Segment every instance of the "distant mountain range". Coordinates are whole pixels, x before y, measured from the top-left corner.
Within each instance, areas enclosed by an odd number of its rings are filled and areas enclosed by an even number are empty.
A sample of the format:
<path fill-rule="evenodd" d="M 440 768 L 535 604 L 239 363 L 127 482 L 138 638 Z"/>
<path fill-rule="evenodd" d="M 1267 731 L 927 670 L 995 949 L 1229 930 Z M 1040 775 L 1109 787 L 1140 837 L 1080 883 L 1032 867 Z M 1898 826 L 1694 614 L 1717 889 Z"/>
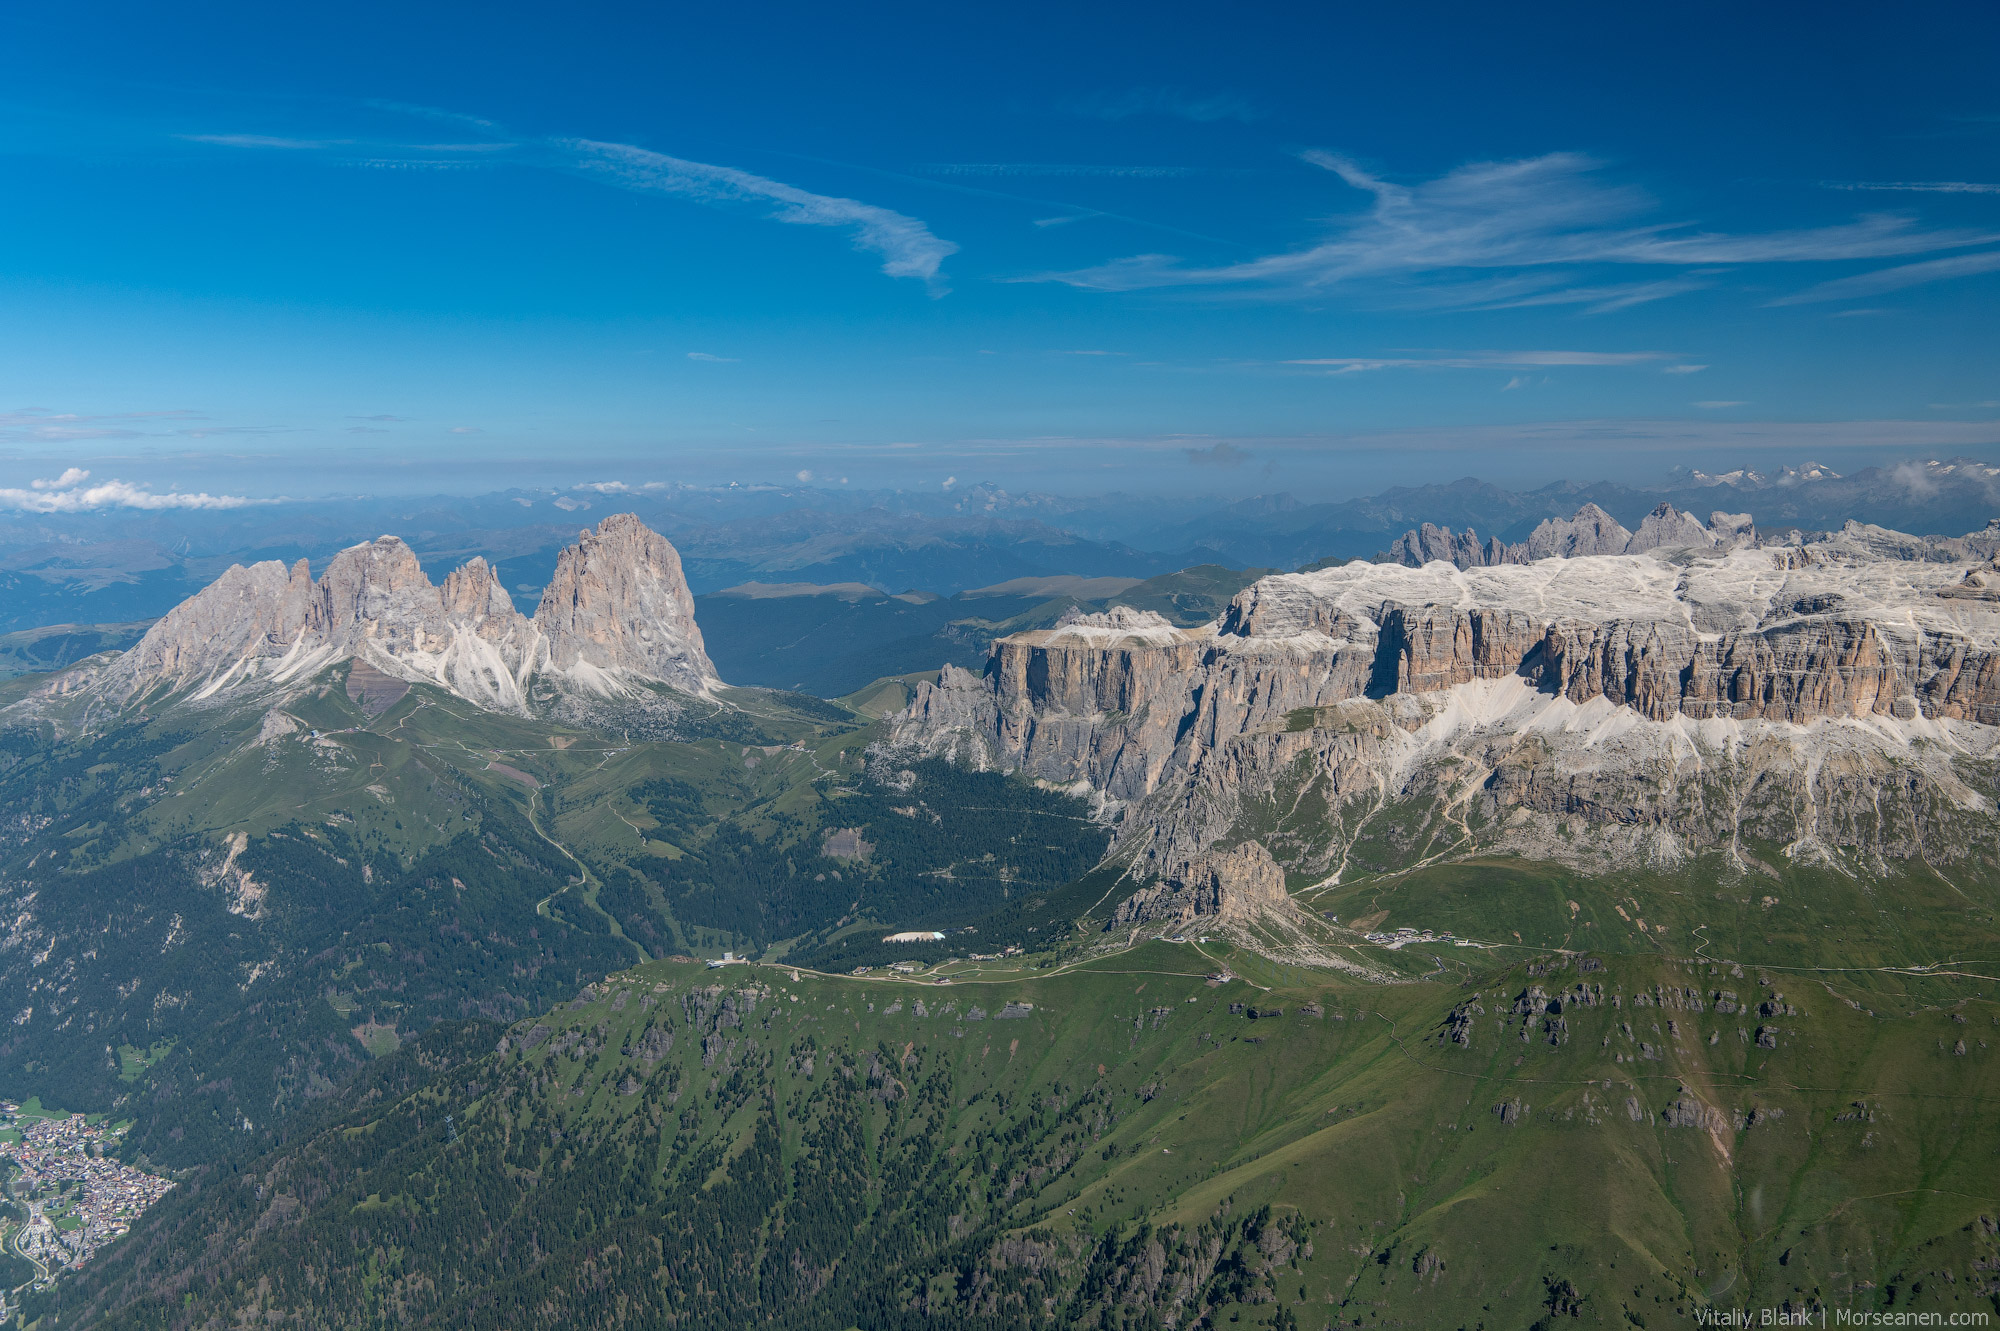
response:
<path fill-rule="evenodd" d="M 631 511 L 675 543 L 697 596 L 750 582 L 863 583 L 892 593 L 914 588 L 946 596 L 1019 578 L 1065 575 L 1149 578 L 1191 566 L 1294 568 L 1329 558 L 1371 557 L 1425 522 L 1510 543 L 1522 541 L 1545 519 L 1567 519 L 1587 502 L 1634 530 L 1663 501 L 1686 513 L 1742 512 L 1763 529 L 1832 530 L 1851 519 L 1917 534 L 1977 530 L 2000 509 L 2000 469 L 1974 459 L 1956 459 L 1870 468 L 1845 477 L 1816 464 L 1765 475 L 1748 469 L 1717 475 L 1691 471 L 1655 488 L 1569 481 L 1520 492 L 1470 478 L 1335 502 L 1318 502 L 1283 493 L 1223 503 L 1113 493 L 1076 498 L 975 486 L 944 493 L 839 490 L 805 486 L 704 487 L 674 486 L 504 492 L 471 498 L 307 500 L 217 512 L 130 512 L 12 516 L 0 521 L 0 633 L 64 623 L 105 624 L 154 618 L 206 585 L 232 563 L 306 560 L 316 576 L 337 551 L 390 530 L 401 534 L 433 580 L 476 556 L 485 559 L 517 608 L 531 612 L 578 527 L 611 510 Z"/>

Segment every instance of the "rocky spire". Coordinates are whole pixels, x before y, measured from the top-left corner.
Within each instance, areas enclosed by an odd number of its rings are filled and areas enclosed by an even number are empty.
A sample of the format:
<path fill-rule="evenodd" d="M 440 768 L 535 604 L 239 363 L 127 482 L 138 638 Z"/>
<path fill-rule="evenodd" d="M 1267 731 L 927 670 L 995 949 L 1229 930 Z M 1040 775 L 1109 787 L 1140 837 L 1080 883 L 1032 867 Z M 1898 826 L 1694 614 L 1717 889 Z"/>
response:
<path fill-rule="evenodd" d="M 703 692 L 718 682 L 704 647 L 676 550 L 632 515 L 616 515 L 563 552 L 535 620 L 519 614 L 490 564 L 477 557 L 434 586 L 410 546 L 392 534 L 340 551 L 315 582 L 303 560 L 289 570 L 277 561 L 230 568 L 213 584 L 172 610 L 105 673 L 103 688 L 126 699 L 161 686 L 211 695 L 254 682 L 288 683 L 342 660 L 360 660 L 395 679 L 436 684 L 485 707 L 525 711 L 528 680 L 539 673 L 600 695 L 618 695 L 647 680 Z"/>
<path fill-rule="evenodd" d="M 1461 535 L 1427 522 L 1419 528 L 1406 532 L 1389 549 L 1389 561 L 1412 567 L 1421 567 L 1433 561 L 1449 562 L 1461 568 L 1496 566 L 1500 564 L 1524 562 L 1523 548 L 1506 546 L 1495 536 L 1482 545 L 1475 531 L 1469 526 Z"/>
<path fill-rule="evenodd" d="M 1593 503 L 1586 503 L 1571 519 L 1546 519 L 1527 537 L 1525 553 L 1529 559 L 1622 554 L 1633 535 L 1605 511 Z"/>
<path fill-rule="evenodd" d="M 579 534 L 577 543 L 563 550 L 533 618 L 547 644 L 549 667 L 598 692 L 612 692 L 619 676 L 657 680 L 702 693 L 718 681 L 695 619 L 693 600 L 675 547 L 631 514 L 618 514 Z"/>

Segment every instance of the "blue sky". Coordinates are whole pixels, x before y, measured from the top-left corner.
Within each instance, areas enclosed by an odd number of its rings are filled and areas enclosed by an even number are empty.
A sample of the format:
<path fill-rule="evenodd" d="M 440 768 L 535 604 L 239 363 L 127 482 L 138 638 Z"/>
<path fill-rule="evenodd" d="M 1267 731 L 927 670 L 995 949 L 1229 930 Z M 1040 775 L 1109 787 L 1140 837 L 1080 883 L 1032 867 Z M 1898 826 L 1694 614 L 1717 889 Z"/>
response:
<path fill-rule="evenodd" d="M 2000 25 L 1991 6 L 1548 8 L 1531 19 L 1491 6 L 874 6 L 858 15 L 815 6 L 365 5 L 13 5 L 0 14 L 10 76 L 0 94 L 0 504 L 129 503 L 167 489 L 248 495 L 487 490 L 510 484 L 793 478 L 917 488 L 987 479 L 1018 489 L 1347 493 L 1472 473 L 1512 483 L 1709 468 L 2000 451 L 2000 88 L 1989 67 Z"/>

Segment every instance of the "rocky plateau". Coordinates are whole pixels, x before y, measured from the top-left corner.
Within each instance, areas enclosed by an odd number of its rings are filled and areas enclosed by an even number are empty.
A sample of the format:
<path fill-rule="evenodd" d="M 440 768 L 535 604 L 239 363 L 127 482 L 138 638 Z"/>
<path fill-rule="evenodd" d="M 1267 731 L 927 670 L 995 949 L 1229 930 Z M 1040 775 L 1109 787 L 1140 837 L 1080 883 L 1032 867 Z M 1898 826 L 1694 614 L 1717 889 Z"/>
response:
<path fill-rule="evenodd" d="M 984 674 L 948 667 L 886 725 L 886 749 L 941 755 L 1097 793 L 1120 822 L 1111 857 L 1149 888 L 1126 904 L 1120 922 L 1257 914 L 1272 905 L 1274 872 L 1295 891 L 1341 882 L 1371 821 L 1401 837 L 1405 862 L 1499 852 L 1599 869 L 1625 864 L 1670 869 L 1716 853 L 1735 871 L 1775 873 L 1778 857 L 1850 870 L 1995 859 L 1995 759 L 2000 747 L 2000 525 L 1944 543 L 1856 525 L 1818 538 L 1763 541 L 1743 523 L 1656 512 L 1637 535 L 1586 509 L 1572 524 L 1494 562 L 1358 563 L 1262 579 L 1240 592 L 1217 621 L 1184 630 L 1151 613 L 1122 609 L 996 640 Z"/>

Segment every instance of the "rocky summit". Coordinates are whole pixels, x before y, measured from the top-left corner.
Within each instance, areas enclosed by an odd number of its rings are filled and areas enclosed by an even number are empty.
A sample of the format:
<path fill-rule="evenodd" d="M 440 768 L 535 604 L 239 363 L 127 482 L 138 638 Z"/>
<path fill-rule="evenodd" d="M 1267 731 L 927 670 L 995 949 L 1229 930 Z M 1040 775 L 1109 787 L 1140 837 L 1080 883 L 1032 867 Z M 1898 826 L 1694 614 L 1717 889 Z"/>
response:
<path fill-rule="evenodd" d="M 1636 531 L 1629 530 L 1595 503 L 1585 503 L 1571 518 L 1545 518 L 1522 540 L 1509 545 L 1492 536 L 1483 543 L 1471 527 L 1461 533 L 1427 522 L 1400 535 L 1384 554 L 1385 561 L 1416 567 L 1438 561 L 1465 568 L 1527 563 L 1540 558 L 1632 554 L 1655 550 L 1714 550 L 1807 543 L 1807 538 L 1795 527 L 1771 537 L 1759 533 L 1750 514 L 1715 510 L 1706 522 L 1663 501 L 1646 514 Z M 1990 520 L 1984 529 L 1961 537 L 1917 537 L 1848 519 L 1838 534 L 1848 544 L 1861 544 L 1897 558 L 1935 560 L 1990 559 L 2000 554 L 2000 519 Z"/>
<path fill-rule="evenodd" d="M 66 676 L 50 687 L 122 704 L 161 694 L 204 700 L 282 688 L 338 662 L 354 661 L 403 682 L 433 684 L 488 709 L 520 713 L 530 709 L 536 680 L 548 687 L 543 702 L 561 692 L 613 699 L 649 682 L 703 694 L 719 681 L 705 649 L 678 554 L 666 539 L 629 514 L 610 516 L 563 551 L 533 618 L 519 614 L 487 561 L 476 557 L 434 586 L 408 544 L 391 534 L 338 552 L 315 581 L 303 559 L 290 568 L 276 561 L 234 567 L 161 619 L 132 648 L 99 671 Z"/>
<path fill-rule="evenodd" d="M 1339 883 L 1384 810 L 1419 808 L 1392 831 L 1410 855 L 1510 854 L 1586 868 L 1674 866 L 1713 852 L 1743 868 L 1765 855 L 1875 869 L 1894 859 L 1944 865 L 1994 854 L 1995 764 L 2000 748 L 2000 570 L 1989 558 L 1938 558 L 1859 529 L 1788 545 L 1655 545 L 1636 553 L 1551 556 L 1482 567 L 1356 563 L 1254 582 L 1212 623 L 1179 629 L 1156 614 L 1120 609 L 998 639 L 983 675 L 948 667 L 889 722 L 888 744 L 1087 788 L 1123 813 L 1112 859 L 1165 886 L 1127 904 L 1128 917 L 1228 919 L 1289 906 L 1269 885 L 1274 860 L 1297 890 Z"/>

